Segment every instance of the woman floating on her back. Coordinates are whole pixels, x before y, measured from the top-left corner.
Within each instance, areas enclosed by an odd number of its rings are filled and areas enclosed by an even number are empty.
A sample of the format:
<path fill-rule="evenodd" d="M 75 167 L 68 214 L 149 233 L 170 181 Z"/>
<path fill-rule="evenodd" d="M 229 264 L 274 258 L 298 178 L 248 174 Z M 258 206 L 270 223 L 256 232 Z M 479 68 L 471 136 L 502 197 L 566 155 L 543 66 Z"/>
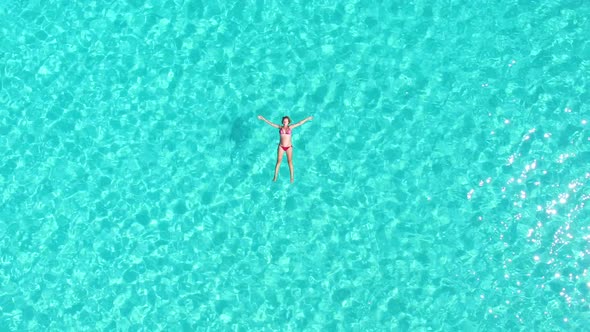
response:
<path fill-rule="evenodd" d="M 288 163 L 290 171 L 290 181 L 294 183 L 294 173 L 292 161 L 292 153 L 293 149 L 292 142 L 292 129 L 297 127 L 308 121 L 314 118 L 311 116 L 293 125 L 290 125 L 291 119 L 287 116 L 282 117 L 282 126 L 273 123 L 264 118 L 263 116 L 259 115 L 258 119 L 262 120 L 273 127 L 279 129 L 280 137 L 280 142 L 278 146 L 277 153 L 277 159 L 273 181 L 276 181 L 278 176 L 279 167 L 282 160 L 283 154 L 285 152 L 287 153 Z"/>

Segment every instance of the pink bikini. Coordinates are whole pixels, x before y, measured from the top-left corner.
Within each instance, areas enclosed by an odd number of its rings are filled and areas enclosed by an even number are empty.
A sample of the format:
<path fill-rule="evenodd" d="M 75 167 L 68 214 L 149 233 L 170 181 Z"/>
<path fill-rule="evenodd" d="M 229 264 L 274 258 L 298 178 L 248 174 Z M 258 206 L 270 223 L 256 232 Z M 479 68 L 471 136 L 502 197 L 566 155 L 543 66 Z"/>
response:
<path fill-rule="evenodd" d="M 286 130 L 282 127 L 281 126 L 279 133 L 280 131 L 280 135 L 292 135 L 291 127 Z M 279 145 L 284 151 L 288 151 L 287 150 L 292 147 L 290 146 L 284 147 Z"/>

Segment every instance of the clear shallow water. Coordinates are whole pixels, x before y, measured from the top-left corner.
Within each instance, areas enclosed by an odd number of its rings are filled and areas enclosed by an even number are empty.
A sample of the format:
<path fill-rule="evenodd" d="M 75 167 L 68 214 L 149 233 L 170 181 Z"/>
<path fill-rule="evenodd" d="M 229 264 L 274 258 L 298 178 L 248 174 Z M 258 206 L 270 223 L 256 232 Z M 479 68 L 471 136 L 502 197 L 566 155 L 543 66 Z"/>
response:
<path fill-rule="evenodd" d="M 67 2 L 9 1 L 0 5 L 2 40 L 0 44 L 0 147 L 0 227 L 0 330 L 318 330 L 378 331 L 383 330 L 583 330 L 590 322 L 589 306 L 590 226 L 588 222 L 590 135 L 588 128 L 589 8 L 584 2 L 555 1 L 532 5 L 509 1 L 473 5 L 454 1 L 399 3 L 258 2 L 229 4 L 194 1 L 143 2 L 92 2 L 83 6 Z M 255 118 L 259 113 L 277 123 L 284 114 L 298 121 L 312 114 L 316 119 L 294 130 L 295 184 L 289 184 L 287 164 L 283 163 L 278 183 L 272 183 L 278 132 Z"/>

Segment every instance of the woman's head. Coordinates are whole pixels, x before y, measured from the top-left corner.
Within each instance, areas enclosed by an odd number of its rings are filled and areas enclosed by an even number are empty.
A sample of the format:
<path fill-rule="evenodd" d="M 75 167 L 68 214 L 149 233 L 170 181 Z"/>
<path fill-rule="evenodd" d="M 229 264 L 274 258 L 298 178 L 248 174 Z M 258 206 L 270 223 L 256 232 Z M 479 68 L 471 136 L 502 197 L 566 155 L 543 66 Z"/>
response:
<path fill-rule="evenodd" d="M 283 120 L 281 121 L 283 125 L 287 126 L 288 125 L 291 123 L 291 119 L 287 116 L 285 116 L 281 119 Z"/>

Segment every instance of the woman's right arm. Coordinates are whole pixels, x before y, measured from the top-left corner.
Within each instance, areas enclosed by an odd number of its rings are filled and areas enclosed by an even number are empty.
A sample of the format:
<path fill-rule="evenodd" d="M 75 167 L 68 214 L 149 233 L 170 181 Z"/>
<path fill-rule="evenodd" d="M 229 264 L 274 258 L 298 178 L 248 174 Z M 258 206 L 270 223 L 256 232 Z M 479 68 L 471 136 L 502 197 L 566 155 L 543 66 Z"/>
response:
<path fill-rule="evenodd" d="M 262 120 L 273 127 L 278 128 L 280 128 L 280 126 L 269 121 L 262 116 L 260 115 L 259 114 L 258 119 Z"/>

